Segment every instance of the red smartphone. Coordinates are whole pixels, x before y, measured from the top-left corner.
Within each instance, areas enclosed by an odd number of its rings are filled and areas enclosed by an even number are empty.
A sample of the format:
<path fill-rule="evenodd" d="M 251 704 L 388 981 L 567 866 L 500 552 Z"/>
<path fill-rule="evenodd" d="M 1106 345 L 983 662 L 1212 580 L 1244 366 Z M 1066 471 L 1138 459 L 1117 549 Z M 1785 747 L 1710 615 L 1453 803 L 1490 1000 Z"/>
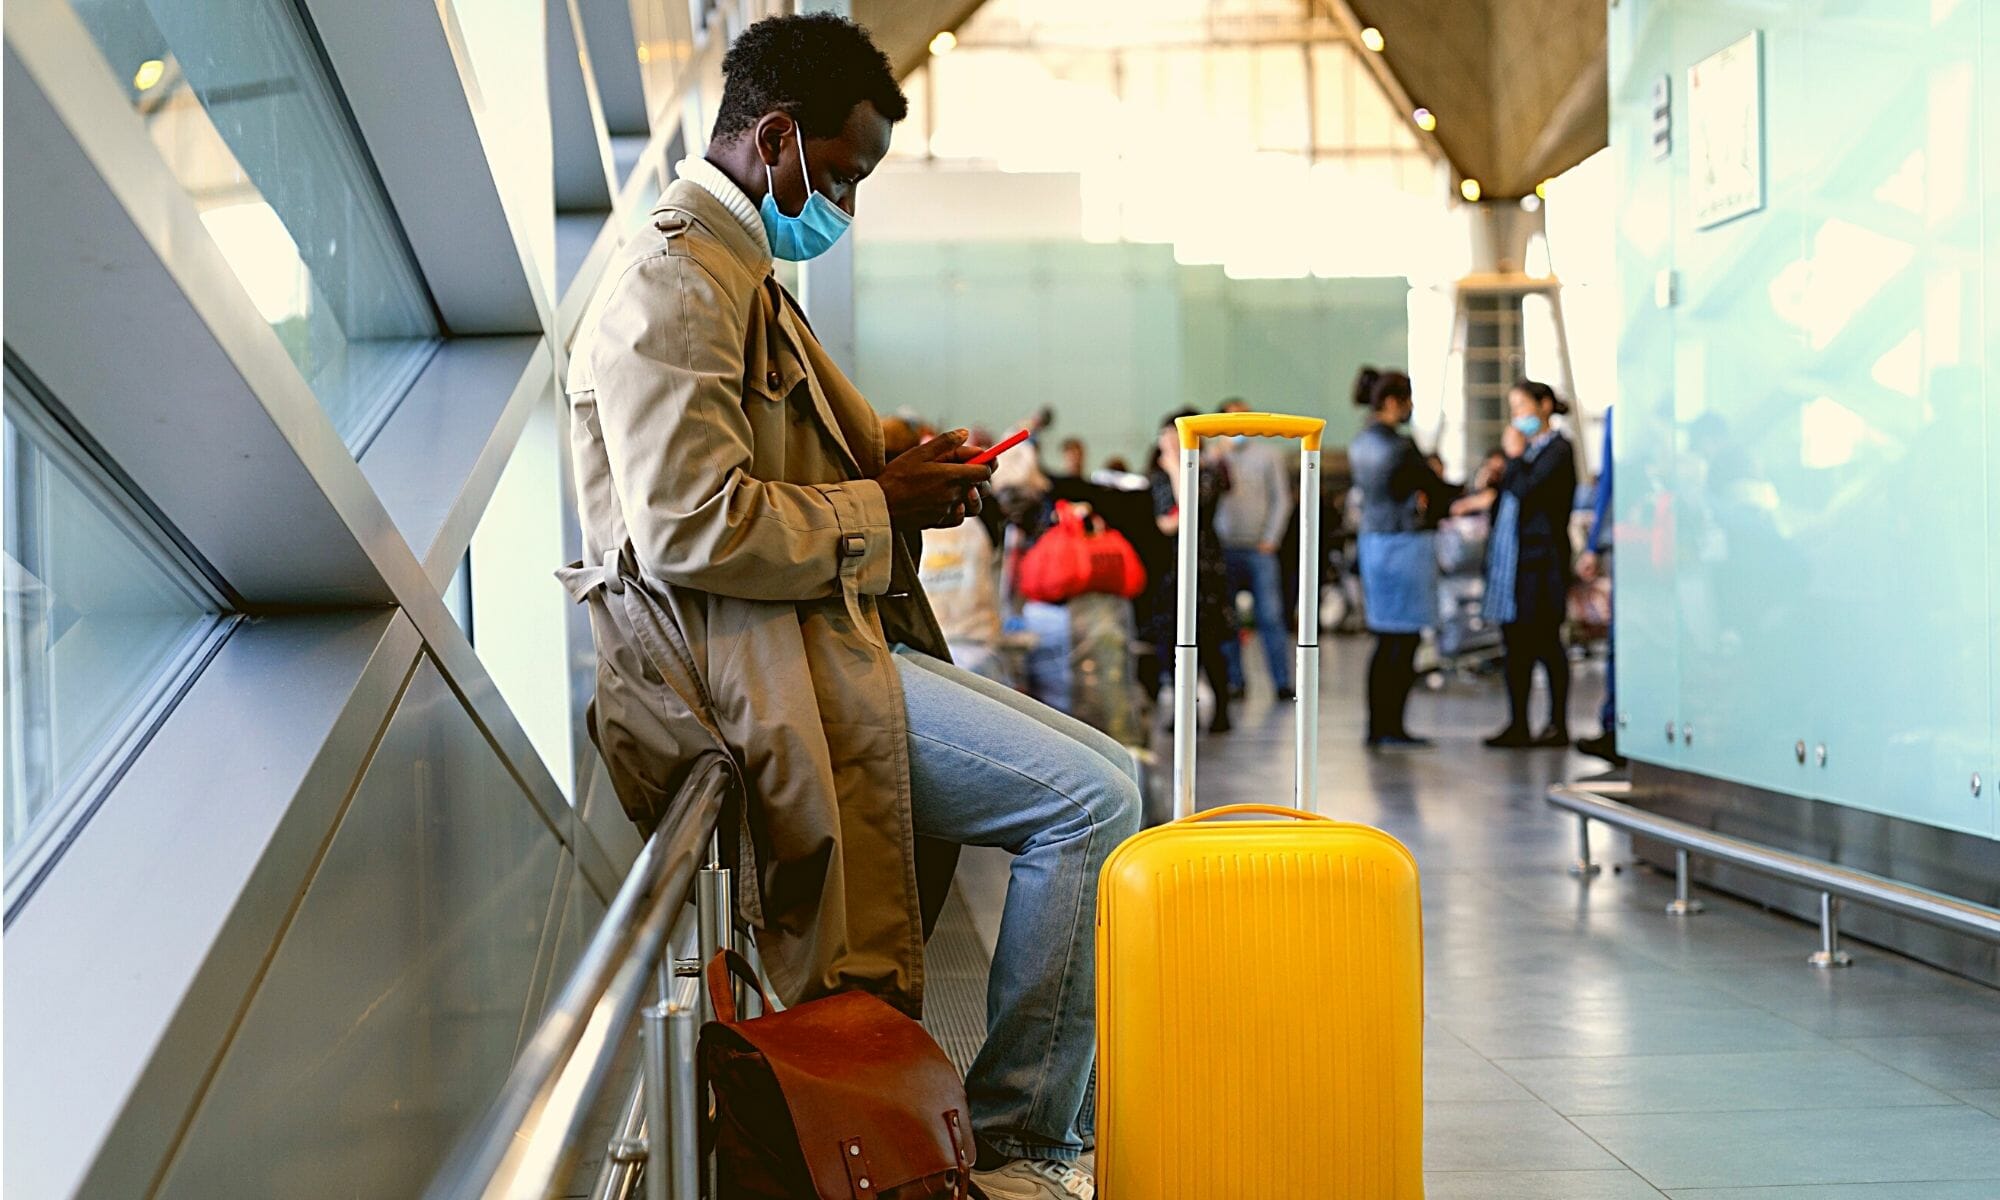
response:
<path fill-rule="evenodd" d="M 964 465 L 985 465 L 991 462 L 1001 454 L 1027 439 L 1031 431 L 1027 428 L 1023 428 L 993 446 L 986 449 L 967 461 Z"/>

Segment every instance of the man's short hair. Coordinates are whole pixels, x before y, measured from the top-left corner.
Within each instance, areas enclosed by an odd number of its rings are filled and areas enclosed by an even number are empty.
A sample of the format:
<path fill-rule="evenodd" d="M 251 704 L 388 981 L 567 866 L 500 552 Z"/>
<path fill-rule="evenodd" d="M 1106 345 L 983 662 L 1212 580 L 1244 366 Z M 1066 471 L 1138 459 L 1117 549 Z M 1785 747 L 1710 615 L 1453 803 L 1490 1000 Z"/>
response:
<path fill-rule="evenodd" d="M 909 104 L 897 83 L 889 60 L 874 44 L 865 29 L 832 13 L 771 17 L 751 25 L 738 38 L 723 59 L 724 92 L 712 137 L 719 143 L 750 129 L 766 114 L 780 110 L 791 116 L 809 137 L 829 137 L 839 134 L 856 104 L 866 100 L 891 123 L 905 119 Z"/>

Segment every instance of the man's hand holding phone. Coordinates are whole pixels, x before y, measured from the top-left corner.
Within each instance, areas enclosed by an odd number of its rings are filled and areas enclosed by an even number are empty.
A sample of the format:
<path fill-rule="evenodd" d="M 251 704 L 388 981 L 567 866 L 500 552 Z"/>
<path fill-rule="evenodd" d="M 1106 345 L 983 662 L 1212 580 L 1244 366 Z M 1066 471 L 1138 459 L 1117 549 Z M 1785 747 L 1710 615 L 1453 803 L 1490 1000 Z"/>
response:
<path fill-rule="evenodd" d="M 986 465 L 995 461 L 1003 453 L 1026 440 L 1031 434 L 1030 428 L 1022 428 L 993 446 L 980 450 L 967 461 L 970 465 Z"/>
<path fill-rule="evenodd" d="M 882 488 L 893 525 L 907 529 L 952 527 L 980 511 L 981 502 L 976 487 L 991 478 L 992 467 L 970 462 L 979 452 L 966 446 L 967 431 L 962 429 L 940 435 L 905 452 L 886 465 L 876 481 Z"/>

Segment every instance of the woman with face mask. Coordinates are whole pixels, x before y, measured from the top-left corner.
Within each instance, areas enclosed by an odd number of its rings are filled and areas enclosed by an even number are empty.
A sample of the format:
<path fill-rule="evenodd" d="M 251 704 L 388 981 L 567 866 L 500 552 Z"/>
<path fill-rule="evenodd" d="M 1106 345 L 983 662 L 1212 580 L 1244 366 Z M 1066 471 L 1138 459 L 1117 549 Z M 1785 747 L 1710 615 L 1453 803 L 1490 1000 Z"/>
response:
<path fill-rule="evenodd" d="M 1368 728 L 1365 743 L 1371 748 L 1429 746 L 1428 740 L 1411 735 L 1405 727 L 1405 708 L 1416 677 L 1414 660 L 1422 629 L 1437 622 L 1435 535 L 1425 527 L 1424 512 L 1439 513 L 1450 503 L 1454 489 L 1435 472 L 1406 430 L 1413 409 L 1411 383 L 1406 373 L 1363 367 L 1355 382 L 1354 403 L 1371 409 L 1373 417 L 1349 445 L 1349 458 L 1355 485 L 1361 495 L 1358 553 L 1367 624 L 1377 641 L 1368 674 Z"/>
<path fill-rule="evenodd" d="M 1458 501 L 1453 514 L 1491 509 L 1493 516 L 1488 552 L 1484 615 L 1502 628 L 1510 718 L 1507 726 L 1485 742 L 1491 747 L 1568 747 L 1567 709 L 1569 670 L 1561 632 L 1573 556 L 1567 528 L 1578 484 L 1572 444 L 1552 427 L 1552 420 L 1569 408 L 1546 384 L 1524 379 L 1509 392 L 1511 422 L 1502 439 L 1508 462 L 1491 490 Z M 1539 662 L 1548 677 L 1551 705 L 1549 722 L 1540 734 L 1533 733 L 1528 710 L 1534 669 Z"/>

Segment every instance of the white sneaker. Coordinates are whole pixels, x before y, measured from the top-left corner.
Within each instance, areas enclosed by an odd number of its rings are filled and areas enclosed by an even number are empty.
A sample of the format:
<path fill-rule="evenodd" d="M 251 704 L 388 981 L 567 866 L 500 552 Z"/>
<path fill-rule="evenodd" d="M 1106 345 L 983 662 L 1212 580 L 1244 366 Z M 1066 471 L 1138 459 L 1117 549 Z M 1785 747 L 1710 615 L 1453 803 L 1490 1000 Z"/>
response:
<path fill-rule="evenodd" d="M 998 1170 L 987 1172 L 974 1171 L 973 1179 L 991 1200 L 1093 1200 L 1096 1189 L 1091 1175 L 1074 1163 L 1023 1159 L 1013 1161 Z"/>

